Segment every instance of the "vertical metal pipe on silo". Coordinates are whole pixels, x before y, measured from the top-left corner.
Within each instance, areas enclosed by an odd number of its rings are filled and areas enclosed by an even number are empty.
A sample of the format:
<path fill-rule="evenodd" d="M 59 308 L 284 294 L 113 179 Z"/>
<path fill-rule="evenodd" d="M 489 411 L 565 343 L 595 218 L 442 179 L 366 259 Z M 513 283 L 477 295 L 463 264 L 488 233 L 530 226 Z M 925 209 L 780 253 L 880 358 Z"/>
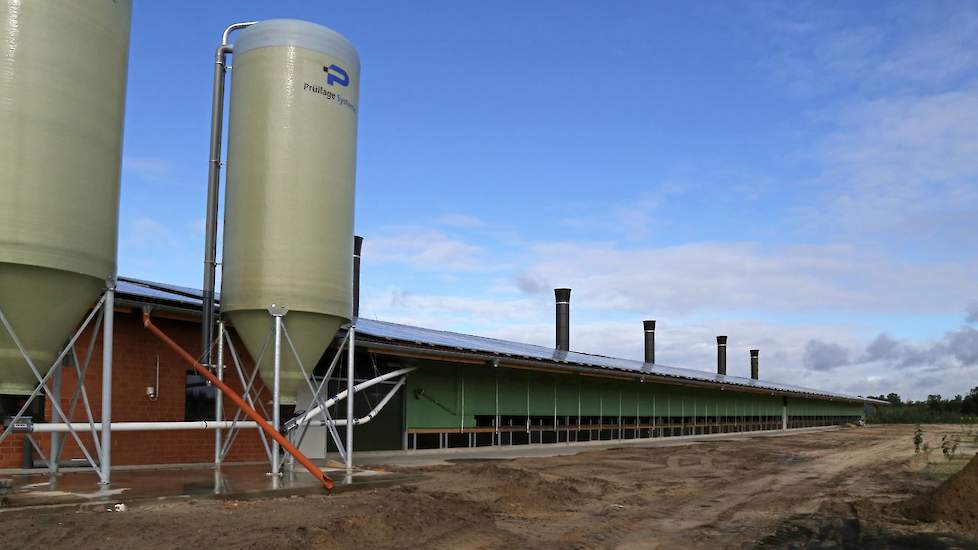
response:
<path fill-rule="evenodd" d="M 359 317 L 360 295 L 361 254 L 363 240 L 363 236 L 354 236 L 353 263 L 353 318 Z"/>
<path fill-rule="evenodd" d="M 230 48 L 223 44 L 217 49 L 213 81 L 210 150 L 208 169 L 208 183 L 205 228 L 205 249 L 202 300 L 202 332 L 201 337 L 202 363 L 206 366 L 210 366 L 210 346 L 214 315 L 214 294 L 216 274 L 216 251 L 221 158 L 221 150 L 223 122 L 224 88 L 226 75 L 225 58 Z"/>
<path fill-rule="evenodd" d="M 656 320 L 646 320 L 643 322 L 644 332 L 644 363 L 655 364 L 655 330 Z"/>
<path fill-rule="evenodd" d="M 759 379 L 759 349 L 751 349 L 750 352 L 751 377 L 754 381 Z"/>
<path fill-rule="evenodd" d="M 555 328 L 556 332 L 555 338 L 556 350 L 569 351 L 569 304 L 571 289 L 567 288 L 558 288 L 554 290 L 555 294 L 556 318 Z"/>
<path fill-rule="evenodd" d="M 726 358 L 727 336 L 716 336 L 717 344 L 717 375 L 727 375 Z"/>
<path fill-rule="evenodd" d="M 202 318 L 201 347 L 203 365 L 210 366 L 210 350 L 214 321 L 216 273 L 216 257 L 222 147 L 227 56 L 234 50 L 228 43 L 230 32 L 248 27 L 257 22 L 238 22 L 228 26 L 223 33 L 222 40 L 216 51 L 212 90 L 212 102 L 208 170 L 207 202 L 206 206 L 204 268 L 202 298 Z"/>

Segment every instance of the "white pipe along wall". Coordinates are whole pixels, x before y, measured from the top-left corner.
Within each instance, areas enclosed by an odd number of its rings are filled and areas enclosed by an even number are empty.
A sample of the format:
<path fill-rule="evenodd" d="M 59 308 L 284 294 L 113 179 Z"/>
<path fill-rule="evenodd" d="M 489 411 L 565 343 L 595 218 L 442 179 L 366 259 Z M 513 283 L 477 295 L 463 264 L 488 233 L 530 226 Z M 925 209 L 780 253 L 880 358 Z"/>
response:
<path fill-rule="evenodd" d="M 252 421 L 176 421 L 172 422 L 119 422 L 111 423 L 111 430 L 123 432 L 128 431 L 162 431 L 195 430 L 230 429 L 234 427 L 241 428 L 258 428 L 257 423 Z M 90 430 L 92 426 L 86 422 L 68 423 L 38 423 L 31 425 L 30 433 L 65 433 L 71 430 L 77 431 Z M 382 410 L 405 381 L 401 379 L 377 405 L 372 411 L 363 417 L 354 420 L 354 425 L 361 425 L 369 422 Z M 311 420 L 304 416 L 296 421 L 297 425 L 307 423 L 311 426 L 324 426 L 328 423 L 323 420 Z M 346 426 L 348 422 L 344 419 L 329 422 L 335 426 Z M 94 429 L 99 432 L 103 426 L 99 423 L 94 423 Z M 345 390 L 342 396 L 337 396 L 336 401 L 345 397 Z"/>

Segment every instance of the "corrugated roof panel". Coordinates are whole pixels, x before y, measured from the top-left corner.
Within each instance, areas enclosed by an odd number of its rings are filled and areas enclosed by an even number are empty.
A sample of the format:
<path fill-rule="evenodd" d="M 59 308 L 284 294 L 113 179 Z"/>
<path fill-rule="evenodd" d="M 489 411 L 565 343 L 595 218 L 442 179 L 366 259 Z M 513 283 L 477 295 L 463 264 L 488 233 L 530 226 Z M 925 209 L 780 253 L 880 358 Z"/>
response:
<path fill-rule="evenodd" d="M 369 319 L 359 318 L 356 327 L 358 333 L 381 339 L 498 355 L 608 369 L 627 372 L 724 384 L 845 399 L 864 399 L 859 397 L 765 381 L 668 366 L 660 364 L 647 364 L 640 361 L 571 351 L 567 352 L 541 346 L 510 341 L 399 324 Z"/>
<path fill-rule="evenodd" d="M 202 291 L 195 289 L 173 285 L 158 283 L 130 278 L 118 277 L 116 287 L 117 294 L 131 297 L 178 302 L 199 308 L 202 306 Z"/>
<path fill-rule="evenodd" d="M 640 361 L 576 352 L 567 352 L 541 346 L 466 334 L 431 329 L 363 318 L 358 318 L 356 331 L 374 338 L 397 342 L 454 349 L 497 356 L 505 356 L 563 364 L 569 364 L 627 372 L 772 390 L 851 400 L 866 400 L 866 398 L 735 376 L 723 376 L 707 372 L 656 364 L 646 364 Z M 128 278 L 120 277 L 117 282 L 117 293 L 133 298 L 182 303 L 191 308 L 201 308 L 202 294 L 200 290 Z"/>

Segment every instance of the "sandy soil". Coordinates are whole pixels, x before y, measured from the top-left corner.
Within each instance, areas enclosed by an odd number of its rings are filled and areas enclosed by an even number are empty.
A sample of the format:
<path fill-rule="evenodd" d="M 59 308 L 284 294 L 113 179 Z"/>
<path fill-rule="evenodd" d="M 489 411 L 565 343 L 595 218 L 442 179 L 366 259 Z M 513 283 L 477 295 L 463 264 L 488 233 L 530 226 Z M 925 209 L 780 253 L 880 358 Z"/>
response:
<path fill-rule="evenodd" d="M 500 461 L 459 461 L 455 465 L 421 468 L 426 478 L 404 486 L 328 496 L 309 496 L 248 501 L 204 500 L 143 505 L 123 513 L 81 512 L 3 516 L 2 548 L 221 548 L 376 548 L 399 547 L 464 548 L 732 548 L 737 547 L 978 548 L 978 535 L 958 525 L 907 518 L 897 504 L 929 493 L 966 460 L 935 466 L 944 460 L 939 451 L 927 457 L 913 455 L 912 426 L 885 426 L 752 439 L 733 436 L 726 440 L 663 448 L 627 448 L 584 452 L 571 456 Z M 948 428 L 933 427 L 927 434 L 936 434 Z"/>

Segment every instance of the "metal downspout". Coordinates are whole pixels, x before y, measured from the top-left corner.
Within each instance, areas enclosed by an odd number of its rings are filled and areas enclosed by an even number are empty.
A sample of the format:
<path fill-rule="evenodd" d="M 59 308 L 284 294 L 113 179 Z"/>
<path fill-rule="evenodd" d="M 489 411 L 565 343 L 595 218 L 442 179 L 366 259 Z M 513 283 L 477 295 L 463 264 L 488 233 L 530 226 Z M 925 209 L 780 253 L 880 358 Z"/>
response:
<path fill-rule="evenodd" d="M 205 233 L 204 268 L 202 300 L 202 342 L 201 346 L 203 365 L 210 367 L 211 363 L 210 345 L 213 330 L 215 297 L 217 232 L 220 186 L 220 180 L 223 122 L 223 113 L 225 94 L 226 63 L 227 55 L 233 52 L 233 48 L 228 42 L 231 32 L 254 25 L 256 21 L 235 23 L 228 26 L 223 32 L 221 45 L 216 49 L 213 85 L 209 153 Z"/>

